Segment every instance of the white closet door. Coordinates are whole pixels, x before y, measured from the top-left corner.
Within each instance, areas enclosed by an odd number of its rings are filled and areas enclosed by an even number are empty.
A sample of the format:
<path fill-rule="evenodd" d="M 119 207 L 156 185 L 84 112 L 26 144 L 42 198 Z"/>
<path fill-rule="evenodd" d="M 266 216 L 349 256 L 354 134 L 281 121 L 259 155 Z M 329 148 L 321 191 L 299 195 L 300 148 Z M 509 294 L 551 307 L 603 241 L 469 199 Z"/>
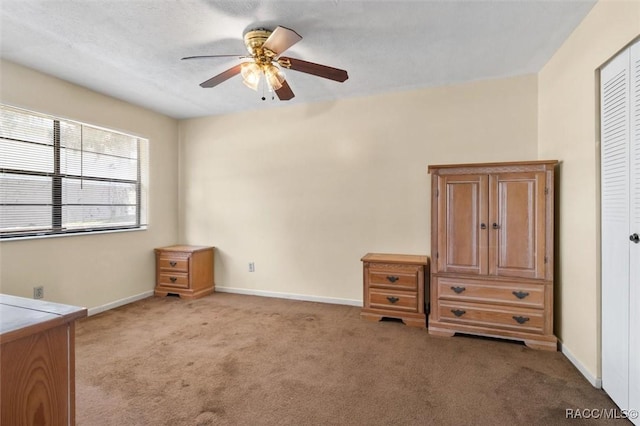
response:
<path fill-rule="evenodd" d="M 631 83 L 630 100 L 630 182 L 630 234 L 640 234 L 640 42 L 636 42 L 630 49 L 630 79 Z M 630 327 L 629 352 L 630 356 L 629 375 L 629 409 L 640 410 L 640 244 L 629 241 L 630 249 L 630 288 L 629 293 L 630 313 Z M 640 419 L 633 420 L 636 425 L 640 425 Z"/>
<path fill-rule="evenodd" d="M 627 50 L 615 58 L 601 70 L 601 201 L 602 285 L 602 384 L 604 389 L 621 409 L 629 409 L 629 245 L 629 193 L 629 87 L 629 51 Z"/>

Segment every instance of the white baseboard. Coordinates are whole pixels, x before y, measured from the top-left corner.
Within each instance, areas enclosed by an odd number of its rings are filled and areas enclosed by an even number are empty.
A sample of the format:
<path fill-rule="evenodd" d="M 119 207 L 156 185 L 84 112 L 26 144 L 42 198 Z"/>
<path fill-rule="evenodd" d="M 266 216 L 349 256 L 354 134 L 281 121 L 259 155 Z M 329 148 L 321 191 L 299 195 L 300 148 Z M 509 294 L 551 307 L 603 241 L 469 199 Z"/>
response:
<path fill-rule="evenodd" d="M 268 297 L 288 299 L 335 304 L 354 306 L 362 307 L 363 305 L 361 300 L 348 299 L 306 295 L 276 292 L 260 290 L 216 286 L 215 291 L 217 292 L 221 292 Z"/>
<path fill-rule="evenodd" d="M 593 386 L 599 389 L 602 387 L 602 382 L 601 378 L 596 377 L 576 358 L 566 346 L 559 342 L 561 352 L 578 370 L 587 380 Z"/>
<path fill-rule="evenodd" d="M 96 307 L 90 308 L 88 310 L 88 316 L 90 316 L 112 309 L 146 298 L 152 296 L 154 293 L 153 289 L 149 291 L 136 295 L 125 298 L 111 302 L 107 304 Z"/>

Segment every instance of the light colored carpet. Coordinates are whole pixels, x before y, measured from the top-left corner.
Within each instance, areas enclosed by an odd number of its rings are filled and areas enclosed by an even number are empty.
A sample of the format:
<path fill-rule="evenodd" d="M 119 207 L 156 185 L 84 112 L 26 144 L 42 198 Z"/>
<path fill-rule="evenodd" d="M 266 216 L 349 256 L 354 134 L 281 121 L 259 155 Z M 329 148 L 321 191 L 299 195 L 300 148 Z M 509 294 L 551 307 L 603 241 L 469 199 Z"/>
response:
<path fill-rule="evenodd" d="M 76 338 L 77 423 L 82 426 L 122 425 L 528 425 L 579 424 L 579 420 L 565 419 L 565 409 L 611 409 L 616 407 L 603 391 L 593 388 L 561 353 L 531 350 L 518 343 L 470 337 L 431 338 L 426 331 L 390 321 L 370 322 L 359 318 L 360 309 L 355 307 L 220 293 L 215 294 L 189 302 L 175 297 L 150 298 L 78 321 Z"/>

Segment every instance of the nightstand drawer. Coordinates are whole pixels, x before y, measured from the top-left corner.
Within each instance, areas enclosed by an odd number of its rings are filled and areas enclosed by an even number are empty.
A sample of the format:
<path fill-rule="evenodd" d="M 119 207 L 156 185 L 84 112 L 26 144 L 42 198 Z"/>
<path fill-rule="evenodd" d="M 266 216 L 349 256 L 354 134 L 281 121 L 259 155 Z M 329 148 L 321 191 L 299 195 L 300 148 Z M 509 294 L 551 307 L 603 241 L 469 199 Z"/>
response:
<path fill-rule="evenodd" d="M 164 273 L 160 273 L 159 280 L 159 284 L 166 286 L 182 288 L 189 288 L 189 275 L 185 273 L 172 273 L 170 272 L 166 273 L 162 272 Z"/>
<path fill-rule="evenodd" d="M 160 257 L 158 261 L 158 265 L 161 270 L 188 272 L 189 263 L 188 258 L 178 257 L 174 256 L 172 257 Z"/>
<path fill-rule="evenodd" d="M 371 289 L 370 289 L 369 296 L 369 306 L 374 309 L 378 309 L 393 310 L 409 312 L 418 312 L 418 298 L 416 293 L 406 292 L 399 292 Z"/>
<path fill-rule="evenodd" d="M 369 279 L 369 283 L 370 287 L 384 288 L 388 288 L 400 290 L 416 291 L 418 287 L 418 272 L 415 267 L 408 270 L 395 270 L 391 268 L 375 268 L 370 266 Z"/>

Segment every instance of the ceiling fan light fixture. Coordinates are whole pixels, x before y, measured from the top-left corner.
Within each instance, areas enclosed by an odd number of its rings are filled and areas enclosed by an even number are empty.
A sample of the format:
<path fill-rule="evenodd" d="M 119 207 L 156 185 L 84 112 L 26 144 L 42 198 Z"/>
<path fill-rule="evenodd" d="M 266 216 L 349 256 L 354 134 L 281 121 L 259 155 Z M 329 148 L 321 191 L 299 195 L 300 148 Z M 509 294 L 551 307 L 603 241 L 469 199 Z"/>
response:
<path fill-rule="evenodd" d="M 274 90 L 279 90 L 282 86 L 283 81 L 284 83 L 285 78 L 284 74 L 279 68 L 272 64 L 264 66 L 264 72 L 267 81 L 270 87 Z"/>
<path fill-rule="evenodd" d="M 257 91 L 262 71 L 256 63 L 252 62 L 246 62 L 241 65 L 241 75 L 243 79 L 243 83 L 248 87 L 252 89 Z"/>

